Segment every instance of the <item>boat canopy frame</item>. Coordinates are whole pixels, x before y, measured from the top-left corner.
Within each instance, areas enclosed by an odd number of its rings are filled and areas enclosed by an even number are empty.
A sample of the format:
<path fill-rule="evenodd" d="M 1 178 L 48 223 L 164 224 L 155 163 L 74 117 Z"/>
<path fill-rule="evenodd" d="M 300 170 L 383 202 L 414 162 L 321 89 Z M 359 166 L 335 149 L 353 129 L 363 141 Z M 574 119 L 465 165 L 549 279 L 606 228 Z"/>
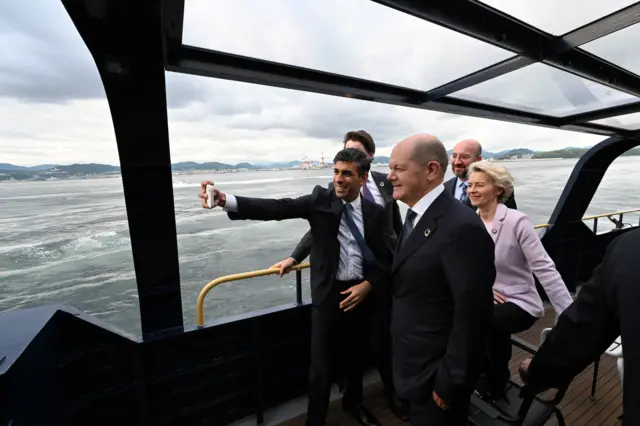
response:
<path fill-rule="evenodd" d="M 350 98 L 407 107 L 600 135 L 610 137 L 591 149 L 577 164 L 551 216 L 544 239 L 553 239 L 558 225 L 580 222 L 606 170 L 615 158 L 640 143 L 640 130 L 601 124 L 592 121 L 640 112 L 640 76 L 581 49 L 584 44 L 640 23 L 640 1 L 561 36 L 554 36 L 476 0 L 370 0 L 380 4 L 514 53 L 512 57 L 431 90 L 425 91 L 187 45 L 182 41 L 185 0 L 61 0 L 95 62 L 101 77 L 111 112 L 118 150 L 138 289 L 143 339 L 149 340 L 184 331 L 169 141 L 165 72 L 169 71 Z M 564 116 L 537 113 L 467 100 L 452 95 L 462 90 L 537 63 L 541 63 L 639 98 L 625 104 Z"/>

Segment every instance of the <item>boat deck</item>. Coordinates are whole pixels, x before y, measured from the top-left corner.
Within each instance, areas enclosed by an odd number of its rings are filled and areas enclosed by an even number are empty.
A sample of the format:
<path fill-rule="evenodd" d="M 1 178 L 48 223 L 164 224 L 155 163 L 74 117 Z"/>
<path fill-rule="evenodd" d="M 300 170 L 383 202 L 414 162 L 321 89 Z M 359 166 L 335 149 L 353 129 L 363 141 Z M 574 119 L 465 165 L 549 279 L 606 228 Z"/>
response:
<path fill-rule="evenodd" d="M 593 377 L 593 364 L 574 379 L 560 406 L 568 426 L 611 426 L 621 424 L 618 418 L 622 413 L 622 387 L 618 376 L 615 359 L 604 354 L 600 359 L 595 399 L 591 400 L 590 396 Z M 365 404 L 376 415 L 382 426 L 399 426 L 409 424 L 402 422 L 389 411 L 382 393 L 381 383 L 379 381 L 366 387 L 365 392 Z M 554 322 L 554 312 L 548 310 L 547 315 L 540 320 L 528 331 L 518 334 L 519 337 L 537 346 L 539 342 L 540 331 Z M 340 400 L 334 400 L 331 404 L 326 426 L 338 426 L 357 425 L 357 423 L 344 414 L 340 407 Z M 514 381 L 521 383 L 517 373 L 517 367 L 521 361 L 530 355 L 518 348 L 514 348 L 511 364 L 512 377 Z M 305 414 L 279 424 L 283 426 L 295 426 L 304 425 Z M 554 417 L 546 423 L 550 426 L 554 426 L 558 424 Z"/>

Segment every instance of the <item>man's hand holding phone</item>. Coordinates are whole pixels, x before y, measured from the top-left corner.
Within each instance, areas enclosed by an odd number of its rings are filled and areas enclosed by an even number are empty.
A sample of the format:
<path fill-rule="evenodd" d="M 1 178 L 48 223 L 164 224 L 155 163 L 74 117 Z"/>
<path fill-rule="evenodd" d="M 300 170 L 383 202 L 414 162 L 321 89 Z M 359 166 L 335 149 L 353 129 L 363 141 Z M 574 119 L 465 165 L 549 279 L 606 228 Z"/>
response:
<path fill-rule="evenodd" d="M 213 208 L 217 206 L 224 207 L 226 202 L 226 198 L 225 194 L 214 188 L 214 181 L 201 181 L 201 190 L 199 194 L 199 198 L 201 198 L 201 203 L 203 208 L 209 209 Z"/>

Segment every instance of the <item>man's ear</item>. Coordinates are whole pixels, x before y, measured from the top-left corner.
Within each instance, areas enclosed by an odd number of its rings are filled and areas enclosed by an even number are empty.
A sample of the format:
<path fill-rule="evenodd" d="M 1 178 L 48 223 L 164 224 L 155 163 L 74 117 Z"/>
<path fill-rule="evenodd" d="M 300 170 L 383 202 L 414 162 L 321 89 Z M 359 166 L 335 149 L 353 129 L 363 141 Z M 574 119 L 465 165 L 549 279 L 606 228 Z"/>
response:
<path fill-rule="evenodd" d="M 439 177 L 440 173 L 440 164 L 435 161 L 431 161 L 426 165 L 428 176 L 428 180 L 431 181 Z"/>

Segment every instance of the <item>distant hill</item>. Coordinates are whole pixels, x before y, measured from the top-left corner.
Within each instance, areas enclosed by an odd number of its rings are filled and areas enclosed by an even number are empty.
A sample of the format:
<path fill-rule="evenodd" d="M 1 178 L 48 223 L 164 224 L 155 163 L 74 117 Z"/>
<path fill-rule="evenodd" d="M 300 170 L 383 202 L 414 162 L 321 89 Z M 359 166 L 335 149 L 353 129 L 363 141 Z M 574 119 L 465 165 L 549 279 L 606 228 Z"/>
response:
<path fill-rule="evenodd" d="M 302 161 L 298 160 L 293 160 L 295 161 L 283 162 L 263 162 L 257 163 L 256 162 L 255 167 L 273 168 L 287 168 L 296 167 L 301 165 Z"/>
<path fill-rule="evenodd" d="M 551 158 L 579 158 L 587 152 L 589 148 L 564 148 L 564 149 L 542 152 L 536 152 L 533 157 L 534 159 Z M 620 156 L 633 156 L 640 155 L 640 147 L 638 148 L 634 148 L 625 152 Z"/>
<path fill-rule="evenodd" d="M 0 163 L 0 170 L 12 170 L 37 171 L 49 169 L 50 169 L 56 166 L 51 164 L 34 166 L 32 167 L 18 166 L 6 163 Z"/>
<path fill-rule="evenodd" d="M 0 180 L 35 180 L 58 179 L 81 178 L 92 175 L 109 174 L 120 173 L 120 167 L 116 166 L 92 163 L 88 164 L 56 165 L 41 165 L 30 167 L 17 166 L 3 162 L 0 166 Z"/>
<path fill-rule="evenodd" d="M 529 149 L 523 148 L 513 149 L 509 150 L 501 151 L 494 154 L 493 159 L 509 159 L 515 156 L 521 158 L 524 156 L 531 156 L 535 155 L 535 151 Z"/>
<path fill-rule="evenodd" d="M 205 170 L 228 169 L 234 167 L 228 164 L 217 162 L 195 163 L 197 162 L 180 162 L 178 163 L 172 164 L 172 170 L 176 171 L 197 170 Z"/>
<path fill-rule="evenodd" d="M 29 169 L 27 167 L 17 166 L 11 164 L 5 163 L 0 163 L 0 170 L 25 170 Z"/>
<path fill-rule="evenodd" d="M 0 163 L 0 180 L 40 180 L 51 179 L 84 178 L 91 175 L 115 174 L 120 172 L 120 167 L 116 166 L 94 163 L 84 164 L 58 165 L 46 164 L 28 167 L 15 165 L 7 163 Z M 483 151 L 483 157 L 497 159 L 495 160 L 528 157 L 535 159 L 554 158 L 578 158 L 585 154 L 590 147 L 567 147 L 562 149 L 550 151 L 536 151 L 526 148 L 519 148 L 495 152 Z M 264 168 L 294 168 L 300 166 L 301 161 L 297 160 L 288 162 L 240 163 L 234 165 L 217 162 L 207 162 L 203 163 L 191 162 L 181 162 L 172 164 L 172 171 L 209 170 L 222 170 L 247 169 L 254 170 Z M 387 164 L 390 160 L 388 156 L 378 156 L 374 158 L 375 163 Z M 624 152 L 623 156 L 640 155 L 640 147 Z M 450 155 L 452 150 L 447 151 Z"/>
<path fill-rule="evenodd" d="M 180 162 L 178 163 L 172 164 L 172 170 L 177 171 L 200 170 L 210 170 L 233 169 L 239 169 L 243 168 L 254 169 L 257 167 L 253 165 L 248 163 L 239 163 L 235 165 L 217 162 L 208 162 L 204 163 L 190 162 Z"/>

